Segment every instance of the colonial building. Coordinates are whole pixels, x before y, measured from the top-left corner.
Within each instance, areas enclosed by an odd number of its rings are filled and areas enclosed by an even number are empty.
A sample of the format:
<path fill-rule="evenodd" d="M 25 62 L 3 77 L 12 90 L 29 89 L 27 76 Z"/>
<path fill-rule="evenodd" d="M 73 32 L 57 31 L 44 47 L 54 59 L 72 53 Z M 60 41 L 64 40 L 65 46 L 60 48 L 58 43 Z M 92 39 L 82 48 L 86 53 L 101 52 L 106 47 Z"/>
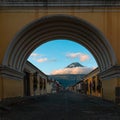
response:
<path fill-rule="evenodd" d="M 84 84 L 83 80 L 81 80 L 72 86 L 68 87 L 68 90 L 71 91 L 79 93 L 84 93 Z"/>
<path fill-rule="evenodd" d="M 31 63 L 27 61 L 26 66 L 25 64 L 24 75 L 25 73 L 24 78 L 24 83 L 23 81 L 24 87 L 24 91 L 23 89 L 24 93 L 24 96 L 31 96 L 43 94 L 47 94 L 47 87 L 48 79 L 47 75 L 46 75 L 32 64 Z"/>
<path fill-rule="evenodd" d="M 89 95 L 98 96 L 96 97 L 101 97 L 102 95 L 102 82 L 99 77 L 98 75 L 99 73 L 99 69 L 97 68 L 88 74 L 83 78 L 84 84 L 84 88 L 85 94 Z"/>
<path fill-rule="evenodd" d="M 53 93 L 54 90 L 55 93 L 60 91 L 62 88 L 62 87 L 59 82 L 51 79 L 45 74 L 32 64 L 31 63 L 27 61 L 25 66 L 24 73 L 24 80 L 23 85 L 24 83 L 23 87 L 24 86 L 23 90 L 24 94 L 22 95 L 27 96 L 41 95 L 44 94 Z"/>
<path fill-rule="evenodd" d="M 47 91 L 47 93 L 52 93 L 53 85 L 54 85 L 54 81 L 50 79 L 48 79 L 47 82 L 47 87 L 46 85 Z"/>
<path fill-rule="evenodd" d="M 89 74 L 85 75 L 83 79 L 74 85 L 69 88 L 71 90 L 75 92 L 82 93 L 89 95 L 100 97 L 102 97 L 102 82 L 99 77 L 99 70 L 97 67 L 96 69 L 90 72 Z"/>

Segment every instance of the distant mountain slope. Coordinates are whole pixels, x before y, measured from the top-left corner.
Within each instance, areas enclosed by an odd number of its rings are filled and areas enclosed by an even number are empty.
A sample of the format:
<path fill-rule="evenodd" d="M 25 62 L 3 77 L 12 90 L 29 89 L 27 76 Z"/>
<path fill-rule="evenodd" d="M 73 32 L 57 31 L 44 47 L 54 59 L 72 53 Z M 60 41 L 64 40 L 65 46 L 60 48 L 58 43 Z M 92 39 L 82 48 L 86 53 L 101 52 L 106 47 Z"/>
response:
<path fill-rule="evenodd" d="M 63 75 L 50 75 L 48 76 L 56 79 L 72 80 L 81 80 L 84 76 L 86 74 L 65 74 Z"/>
<path fill-rule="evenodd" d="M 59 74 L 55 75 L 49 75 L 49 78 L 53 78 L 53 79 L 58 81 L 65 87 L 71 86 L 72 85 L 81 80 L 85 75 L 86 74 Z M 67 68 L 72 69 L 78 67 L 84 67 L 84 66 L 77 62 L 73 62 L 75 63 L 72 63 L 66 67 L 65 66 L 65 70 Z"/>
<path fill-rule="evenodd" d="M 63 75 L 49 75 L 49 78 L 53 78 L 53 79 L 58 81 L 65 87 L 67 87 L 74 84 L 79 81 L 83 78 L 85 74 L 75 74 L 77 75 L 73 74 L 65 74 Z"/>

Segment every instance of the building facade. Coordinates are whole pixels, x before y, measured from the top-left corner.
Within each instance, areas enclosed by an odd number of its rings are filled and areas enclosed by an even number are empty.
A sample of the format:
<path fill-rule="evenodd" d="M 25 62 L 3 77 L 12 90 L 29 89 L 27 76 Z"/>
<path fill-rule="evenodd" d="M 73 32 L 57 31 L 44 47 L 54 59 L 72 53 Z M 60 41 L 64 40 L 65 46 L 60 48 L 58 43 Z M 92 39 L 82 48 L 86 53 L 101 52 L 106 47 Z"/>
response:
<path fill-rule="evenodd" d="M 102 97 L 102 82 L 100 78 L 99 77 L 99 69 L 97 68 L 91 72 L 84 77 L 83 80 L 85 86 L 84 87 L 85 94 L 99 97 Z"/>
<path fill-rule="evenodd" d="M 79 82 L 74 85 L 70 87 L 70 91 L 71 90 L 78 93 L 83 93 L 87 95 L 90 95 L 98 97 L 102 97 L 102 81 L 99 77 L 99 70 L 97 67 L 96 69 L 92 71 L 83 77 L 83 79 L 79 81 Z"/>
<path fill-rule="evenodd" d="M 24 75 L 23 86 L 24 86 L 23 90 L 24 94 L 22 95 L 26 96 L 30 96 L 41 95 L 50 94 L 54 92 L 55 93 L 59 92 L 62 88 L 62 86 L 58 83 L 60 82 L 51 79 L 45 74 L 37 68 L 34 65 L 27 61 L 26 66 L 25 64 Z"/>
<path fill-rule="evenodd" d="M 120 2 L 117 0 L 111 0 L 107 1 L 99 0 L 100 1 L 95 0 L 89 1 L 91 0 L 69 0 L 71 1 L 65 0 L 39 0 L 35 1 L 31 0 L 30 1 L 26 0 L 1 0 L 0 3 L 0 98 L 2 99 L 10 97 L 23 96 L 23 88 L 24 70 L 26 61 L 30 54 L 35 49 L 40 45 L 48 41 L 58 39 L 66 39 L 74 41 L 82 45 L 88 49 L 92 53 L 96 60 L 98 64 L 100 72 L 99 76 L 102 81 L 103 94 L 102 94 L 105 99 L 115 101 L 116 99 L 120 101 L 120 57 L 119 53 L 120 43 Z M 41 90 L 45 87 L 41 86 Z M 26 80 L 28 75 L 26 74 Z M 35 93 L 37 95 L 37 89 Z"/>
<path fill-rule="evenodd" d="M 24 75 L 25 73 L 23 82 L 24 86 L 24 96 L 32 96 L 36 95 L 47 94 L 47 89 L 48 79 L 47 75 L 46 75 L 32 64 L 31 63 L 27 61 L 26 66 L 25 64 Z"/>

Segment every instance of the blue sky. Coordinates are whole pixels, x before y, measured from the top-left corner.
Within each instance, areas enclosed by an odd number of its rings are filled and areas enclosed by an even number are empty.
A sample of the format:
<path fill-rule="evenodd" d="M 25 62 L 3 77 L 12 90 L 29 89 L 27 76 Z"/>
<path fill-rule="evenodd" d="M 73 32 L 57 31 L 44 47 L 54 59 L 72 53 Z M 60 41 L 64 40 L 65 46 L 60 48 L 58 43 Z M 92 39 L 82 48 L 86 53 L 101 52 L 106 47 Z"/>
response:
<path fill-rule="evenodd" d="M 48 75 L 52 73 L 53 74 L 56 70 L 58 74 L 61 70 L 65 70 L 64 68 L 68 65 L 74 62 L 78 62 L 87 68 L 93 68 L 97 67 L 97 64 L 93 56 L 92 55 L 86 48 L 79 44 L 75 42 L 68 40 L 52 40 L 54 41 L 50 41 L 41 45 L 32 52 L 28 59 L 28 61 L 29 61 L 38 68 L 46 74 L 48 74 Z"/>

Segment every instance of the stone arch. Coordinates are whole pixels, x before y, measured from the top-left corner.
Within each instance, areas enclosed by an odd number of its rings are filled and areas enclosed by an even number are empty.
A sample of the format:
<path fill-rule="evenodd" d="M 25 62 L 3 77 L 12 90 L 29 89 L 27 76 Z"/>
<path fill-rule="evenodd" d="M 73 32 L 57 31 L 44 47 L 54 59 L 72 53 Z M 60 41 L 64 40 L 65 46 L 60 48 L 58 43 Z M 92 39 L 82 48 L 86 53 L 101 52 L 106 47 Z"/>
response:
<path fill-rule="evenodd" d="M 92 53 L 96 60 L 100 69 L 100 72 L 102 72 L 110 68 L 115 65 L 116 65 L 116 58 L 112 48 L 108 41 L 104 36 L 99 30 L 89 23 L 81 19 L 76 18 L 76 17 L 61 15 L 53 15 L 55 16 L 50 16 L 44 17 L 33 22 L 29 24 L 18 33 L 17 34 L 12 41 L 9 46 L 7 50 L 3 61 L 3 65 L 13 69 L 17 71 L 22 72 L 27 59 L 33 50 L 40 45 L 48 41 L 56 39 L 67 39 L 72 40 L 83 45 L 84 46 Z"/>

